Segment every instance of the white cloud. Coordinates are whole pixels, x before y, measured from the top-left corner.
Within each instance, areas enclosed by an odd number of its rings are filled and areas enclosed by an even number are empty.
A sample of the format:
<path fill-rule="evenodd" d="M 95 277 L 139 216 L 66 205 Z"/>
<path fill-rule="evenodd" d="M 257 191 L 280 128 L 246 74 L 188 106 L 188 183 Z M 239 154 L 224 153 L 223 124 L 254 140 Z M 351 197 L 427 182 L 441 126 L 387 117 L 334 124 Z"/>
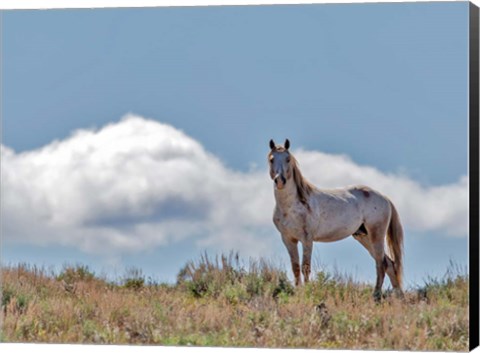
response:
<path fill-rule="evenodd" d="M 146 250 L 188 238 L 200 245 L 224 249 L 235 249 L 253 255 L 269 249 L 279 239 L 271 220 L 274 202 L 271 182 L 265 168 L 245 173 L 230 170 L 196 141 L 174 127 L 129 114 L 118 123 L 108 125 L 97 131 L 81 130 L 62 141 L 55 141 L 40 149 L 19 153 L 1 145 L 2 171 L 2 218 L 4 241 L 44 245 L 55 244 L 72 246 L 91 253 L 117 253 Z M 457 183 L 436 187 L 424 187 L 405 176 L 383 173 L 372 167 L 359 166 L 347 157 L 301 150 L 295 152 L 304 173 L 314 184 L 324 187 L 336 187 L 360 183 L 376 188 L 391 197 L 397 206 L 406 229 L 431 230 L 457 236 L 466 236 L 468 226 L 468 178 L 463 176 Z"/>

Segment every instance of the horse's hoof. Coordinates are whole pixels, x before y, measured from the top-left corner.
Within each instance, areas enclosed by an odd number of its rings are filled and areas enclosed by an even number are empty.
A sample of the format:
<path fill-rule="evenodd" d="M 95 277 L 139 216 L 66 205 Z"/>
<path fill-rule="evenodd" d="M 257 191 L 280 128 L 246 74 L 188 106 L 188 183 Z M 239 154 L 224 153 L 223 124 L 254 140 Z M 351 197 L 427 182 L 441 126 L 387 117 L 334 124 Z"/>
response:
<path fill-rule="evenodd" d="M 375 291 L 373 294 L 374 301 L 377 303 L 380 303 L 382 299 L 382 295 L 381 291 Z"/>

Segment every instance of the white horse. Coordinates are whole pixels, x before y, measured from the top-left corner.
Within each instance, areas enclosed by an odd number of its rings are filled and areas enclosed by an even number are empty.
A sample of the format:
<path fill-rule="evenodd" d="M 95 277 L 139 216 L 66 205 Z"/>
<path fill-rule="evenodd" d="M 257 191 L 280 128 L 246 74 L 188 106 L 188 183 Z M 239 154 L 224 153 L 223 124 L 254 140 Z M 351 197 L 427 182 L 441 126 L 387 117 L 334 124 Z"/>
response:
<path fill-rule="evenodd" d="M 303 248 L 302 271 L 305 283 L 309 281 L 311 259 L 313 242 L 330 242 L 345 239 L 351 235 L 363 245 L 375 260 L 377 277 L 374 293 L 374 298 L 379 301 L 386 272 L 396 292 L 402 295 L 403 251 L 403 231 L 398 214 L 393 204 L 388 198 L 366 186 L 352 186 L 340 189 L 325 190 L 316 188 L 303 177 L 293 156 L 289 151 L 290 143 L 287 138 L 283 146 L 275 145 L 274 141 L 270 140 L 270 150 L 268 157 L 271 178 L 274 182 L 274 192 L 276 203 L 274 211 L 273 221 L 281 236 L 290 256 L 296 286 L 301 284 L 299 257 L 297 243 L 301 242 Z M 388 246 L 388 256 L 385 250 L 385 238 Z"/>

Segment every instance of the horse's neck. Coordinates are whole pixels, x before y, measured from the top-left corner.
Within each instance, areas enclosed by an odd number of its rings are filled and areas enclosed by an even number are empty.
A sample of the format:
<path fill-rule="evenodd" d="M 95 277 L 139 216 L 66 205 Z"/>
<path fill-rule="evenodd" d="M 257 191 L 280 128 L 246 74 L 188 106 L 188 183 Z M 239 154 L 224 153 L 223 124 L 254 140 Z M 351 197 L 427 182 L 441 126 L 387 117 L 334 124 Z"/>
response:
<path fill-rule="evenodd" d="M 275 188 L 274 193 L 277 205 L 280 209 L 285 210 L 295 206 L 299 202 L 297 194 L 297 191 L 295 183 L 291 177 L 287 181 L 283 189 L 279 190 Z"/>

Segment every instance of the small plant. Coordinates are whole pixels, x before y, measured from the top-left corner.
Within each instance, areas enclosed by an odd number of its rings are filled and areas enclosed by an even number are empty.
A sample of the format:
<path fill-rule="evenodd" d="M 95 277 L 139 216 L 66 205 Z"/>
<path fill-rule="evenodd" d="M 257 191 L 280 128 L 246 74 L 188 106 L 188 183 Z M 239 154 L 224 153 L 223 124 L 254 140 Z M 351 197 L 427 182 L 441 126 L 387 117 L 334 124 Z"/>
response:
<path fill-rule="evenodd" d="M 12 288 L 8 287 L 6 288 L 2 288 L 1 298 L 1 306 L 3 309 L 4 313 L 6 313 L 7 307 L 11 302 L 14 304 L 14 309 L 20 314 L 24 314 L 28 306 L 30 299 L 28 295 L 23 293 L 16 293 Z"/>
<path fill-rule="evenodd" d="M 254 273 L 250 273 L 245 277 L 246 285 L 246 291 L 251 297 L 256 296 L 262 295 L 265 289 L 265 283 L 264 279 L 260 276 Z"/>
<path fill-rule="evenodd" d="M 233 285 L 229 285 L 224 289 L 223 293 L 225 297 L 229 303 L 234 305 L 245 301 L 249 298 L 249 295 L 245 289 L 241 284 L 237 284 Z"/>
<path fill-rule="evenodd" d="M 95 279 L 94 273 L 89 270 L 88 266 L 81 265 L 77 264 L 77 265 L 73 267 L 68 265 L 64 265 L 63 269 L 58 276 L 56 276 L 57 281 L 61 282 L 65 291 L 72 294 L 75 294 L 77 289 L 77 284 L 80 282 L 90 282 Z"/>
<path fill-rule="evenodd" d="M 29 299 L 27 295 L 23 294 L 18 294 L 16 297 L 16 308 L 19 312 L 20 313 L 25 313 L 26 310 L 28 306 Z"/>
<path fill-rule="evenodd" d="M 433 299 L 451 301 L 455 296 L 455 292 L 459 290 L 459 288 L 468 288 L 468 271 L 452 261 L 450 261 L 445 274 L 441 278 L 429 276 L 424 280 L 424 285 L 416 287 L 416 291 L 418 300 L 422 300 L 429 302 Z"/>
<path fill-rule="evenodd" d="M 209 295 L 217 297 L 227 285 L 232 285 L 241 281 L 244 276 L 245 271 L 239 262 L 238 254 L 230 253 L 229 256 L 223 255 L 219 258 L 217 255 L 213 261 L 205 252 L 201 257 L 199 262 L 190 261 L 182 268 L 177 276 L 177 284 L 185 288 L 196 297 L 203 297 Z"/>
<path fill-rule="evenodd" d="M 286 275 L 279 277 L 278 282 L 278 283 L 274 289 L 272 294 L 273 298 L 282 297 L 284 298 L 290 296 L 294 294 L 294 289 L 286 277 Z"/>
<path fill-rule="evenodd" d="M 9 304 L 11 300 L 14 296 L 14 290 L 9 287 L 2 287 L 1 296 L 1 306 L 4 308 Z"/>
<path fill-rule="evenodd" d="M 293 295 L 293 288 L 288 281 L 286 273 L 273 266 L 264 260 L 256 261 L 251 259 L 248 268 L 242 265 L 237 254 L 233 253 L 212 259 L 205 253 L 201 257 L 200 261 L 196 262 L 190 261 L 182 268 L 177 277 L 177 285 L 183 288 L 197 298 L 210 296 L 217 297 L 222 293 L 226 297 L 231 299 L 236 302 L 238 298 L 234 300 L 232 296 L 232 288 L 236 288 L 235 291 L 241 293 L 240 300 L 248 300 L 258 296 L 262 296 L 266 293 L 270 293 L 274 292 L 275 297 L 282 293 L 287 296 Z"/>
<path fill-rule="evenodd" d="M 97 334 L 97 330 L 96 326 L 94 322 L 90 320 L 86 320 L 83 322 L 82 329 L 82 333 L 86 341 L 87 340 L 93 340 L 96 334 Z"/>
<path fill-rule="evenodd" d="M 77 265 L 73 267 L 66 265 L 61 272 L 57 277 L 57 281 L 64 281 L 65 283 L 72 284 L 81 281 L 92 281 L 95 277 L 94 273 L 86 266 L 82 265 Z"/>
<path fill-rule="evenodd" d="M 127 269 L 126 273 L 123 279 L 123 287 L 129 289 L 138 290 L 144 287 L 145 282 L 145 278 L 141 270 L 134 267 L 130 267 L 132 268 Z"/>

